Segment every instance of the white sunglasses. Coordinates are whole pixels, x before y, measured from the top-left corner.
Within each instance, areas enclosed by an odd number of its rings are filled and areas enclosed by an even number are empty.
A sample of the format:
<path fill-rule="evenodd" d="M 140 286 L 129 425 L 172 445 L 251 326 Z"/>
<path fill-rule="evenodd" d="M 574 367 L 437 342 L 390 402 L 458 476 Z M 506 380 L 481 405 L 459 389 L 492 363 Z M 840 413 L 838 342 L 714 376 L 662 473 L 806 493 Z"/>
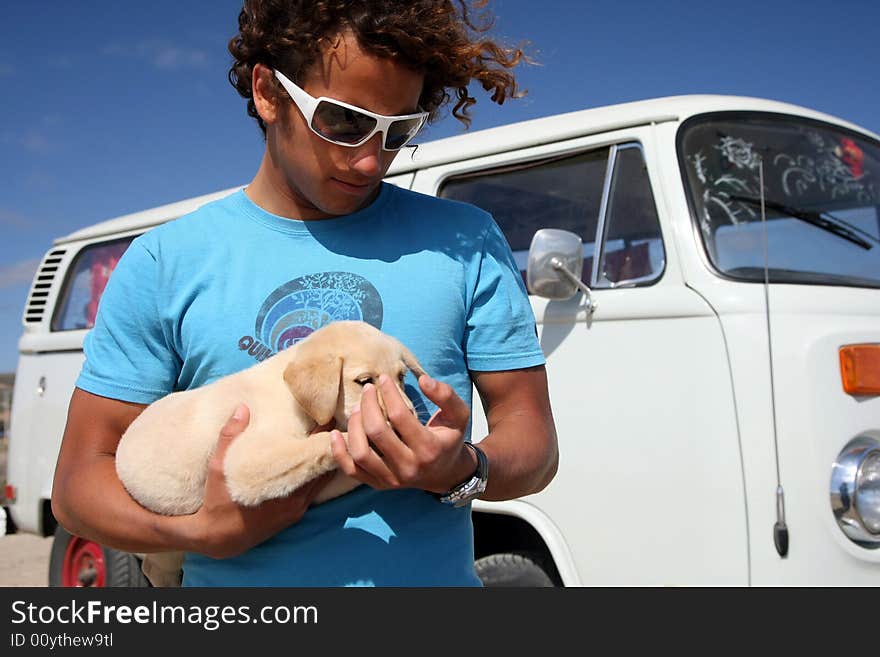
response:
<path fill-rule="evenodd" d="M 396 116 L 384 116 L 331 98 L 323 97 L 315 98 L 298 86 L 277 70 L 273 70 L 275 75 L 299 109 L 312 131 L 325 140 L 338 145 L 353 147 L 361 145 L 378 132 L 383 133 L 382 146 L 384 150 L 391 151 L 399 150 L 412 140 L 422 127 L 427 119 L 429 113 L 425 112 Z"/>

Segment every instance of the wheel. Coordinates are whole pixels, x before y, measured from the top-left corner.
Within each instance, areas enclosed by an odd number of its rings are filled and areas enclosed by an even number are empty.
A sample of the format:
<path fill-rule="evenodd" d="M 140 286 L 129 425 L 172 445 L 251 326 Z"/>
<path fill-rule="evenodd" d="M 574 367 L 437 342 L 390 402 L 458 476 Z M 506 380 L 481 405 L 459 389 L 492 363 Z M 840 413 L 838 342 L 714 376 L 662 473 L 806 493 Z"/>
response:
<path fill-rule="evenodd" d="M 150 586 L 141 571 L 139 560 L 134 555 L 103 546 L 95 542 L 72 535 L 59 525 L 56 529 L 50 556 L 49 571 L 49 587 L 145 587 Z"/>
<path fill-rule="evenodd" d="M 554 583 L 542 566 L 540 557 L 533 553 L 499 553 L 482 557 L 475 562 L 475 569 L 485 587 L 553 587 Z"/>

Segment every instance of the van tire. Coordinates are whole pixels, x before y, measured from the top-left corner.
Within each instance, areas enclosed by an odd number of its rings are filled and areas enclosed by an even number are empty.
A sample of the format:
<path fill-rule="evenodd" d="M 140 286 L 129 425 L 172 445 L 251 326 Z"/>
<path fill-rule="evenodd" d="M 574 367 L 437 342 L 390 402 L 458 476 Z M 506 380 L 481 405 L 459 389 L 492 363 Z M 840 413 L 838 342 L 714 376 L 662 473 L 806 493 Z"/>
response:
<path fill-rule="evenodd" d="M 148 587 L 149 584 L 142 572 L 140 562 L 134 555 L 106 547 L 94 542 L 70 534 L 59 524 L 55 531 L 50 557 L 48 577 L 50 587 Z"/>
<path fill-rule="evenodd" d="M 534 553 L 526 552 L 521 552 L 490 554 L 475 561 L 475 569 L 485 587 L 553 587 L 554 583 L 542 566 L 540 556 Z"/>

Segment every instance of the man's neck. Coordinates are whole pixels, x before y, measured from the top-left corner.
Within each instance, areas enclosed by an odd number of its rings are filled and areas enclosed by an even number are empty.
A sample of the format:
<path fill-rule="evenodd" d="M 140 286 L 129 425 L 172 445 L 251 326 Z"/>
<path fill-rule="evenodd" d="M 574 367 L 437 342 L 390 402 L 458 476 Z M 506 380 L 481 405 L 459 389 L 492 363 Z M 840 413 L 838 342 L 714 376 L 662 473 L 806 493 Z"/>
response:
<path fill-rule="evenodd" d="M 300 198 L 283 180 L 278 171 L 272 166 L 267 152 L 257 172 L 245 191 L 246 195 L 258 206 L 271 214 L 292 219 L 305 220 L 326 219 L 328 215 Z"/>
<path fill-rule="evenodd" d="M 265 211 L 278 216 L 296 220 L 309 221 L 331 219 L 341 215 L 338 213 L 330 213 L 314 204 L 296 188 L 291 186 L 289 181 L 273 163 L 267 151 L 254 178 L 244 191 L 250 200 Z M 381 189 L 381 184 L 365 199 L 359 208 L 349 209 L 349 213 L 368 206 L 377 198 Z"/>

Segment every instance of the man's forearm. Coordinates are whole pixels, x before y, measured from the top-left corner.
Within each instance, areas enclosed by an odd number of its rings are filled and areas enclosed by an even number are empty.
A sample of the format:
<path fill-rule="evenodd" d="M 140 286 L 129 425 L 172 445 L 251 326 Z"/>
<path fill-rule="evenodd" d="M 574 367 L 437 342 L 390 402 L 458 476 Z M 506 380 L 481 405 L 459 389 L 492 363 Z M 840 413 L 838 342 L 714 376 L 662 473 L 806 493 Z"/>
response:
<path fill-rule="evenodd" d="M 558 454 L 555 431 L 552 421 L 540 415 L 524 412 L 511 414 L 499 421 L 479 444 L 487 456 L 490 465 L 487 489 L 480 497 L 485 500 L 507 500 L 538 492 L 547 486 L 554 476 L 558 465 Z"/>
<path fill-rule="evenodd" d="M 70 532 L 107 546 L 129 552 L 138 553 L 192 549 L 191 538 L 187 535 L 188 516 L 172 517 L 150 512 L 132 499 L 119 480 L 115 468 L 115 461 L 112 455 L 96 455 L 81 467 L 71 468 L 56 479 L 53 489 L 52 510 L 59 522 Z"/>

